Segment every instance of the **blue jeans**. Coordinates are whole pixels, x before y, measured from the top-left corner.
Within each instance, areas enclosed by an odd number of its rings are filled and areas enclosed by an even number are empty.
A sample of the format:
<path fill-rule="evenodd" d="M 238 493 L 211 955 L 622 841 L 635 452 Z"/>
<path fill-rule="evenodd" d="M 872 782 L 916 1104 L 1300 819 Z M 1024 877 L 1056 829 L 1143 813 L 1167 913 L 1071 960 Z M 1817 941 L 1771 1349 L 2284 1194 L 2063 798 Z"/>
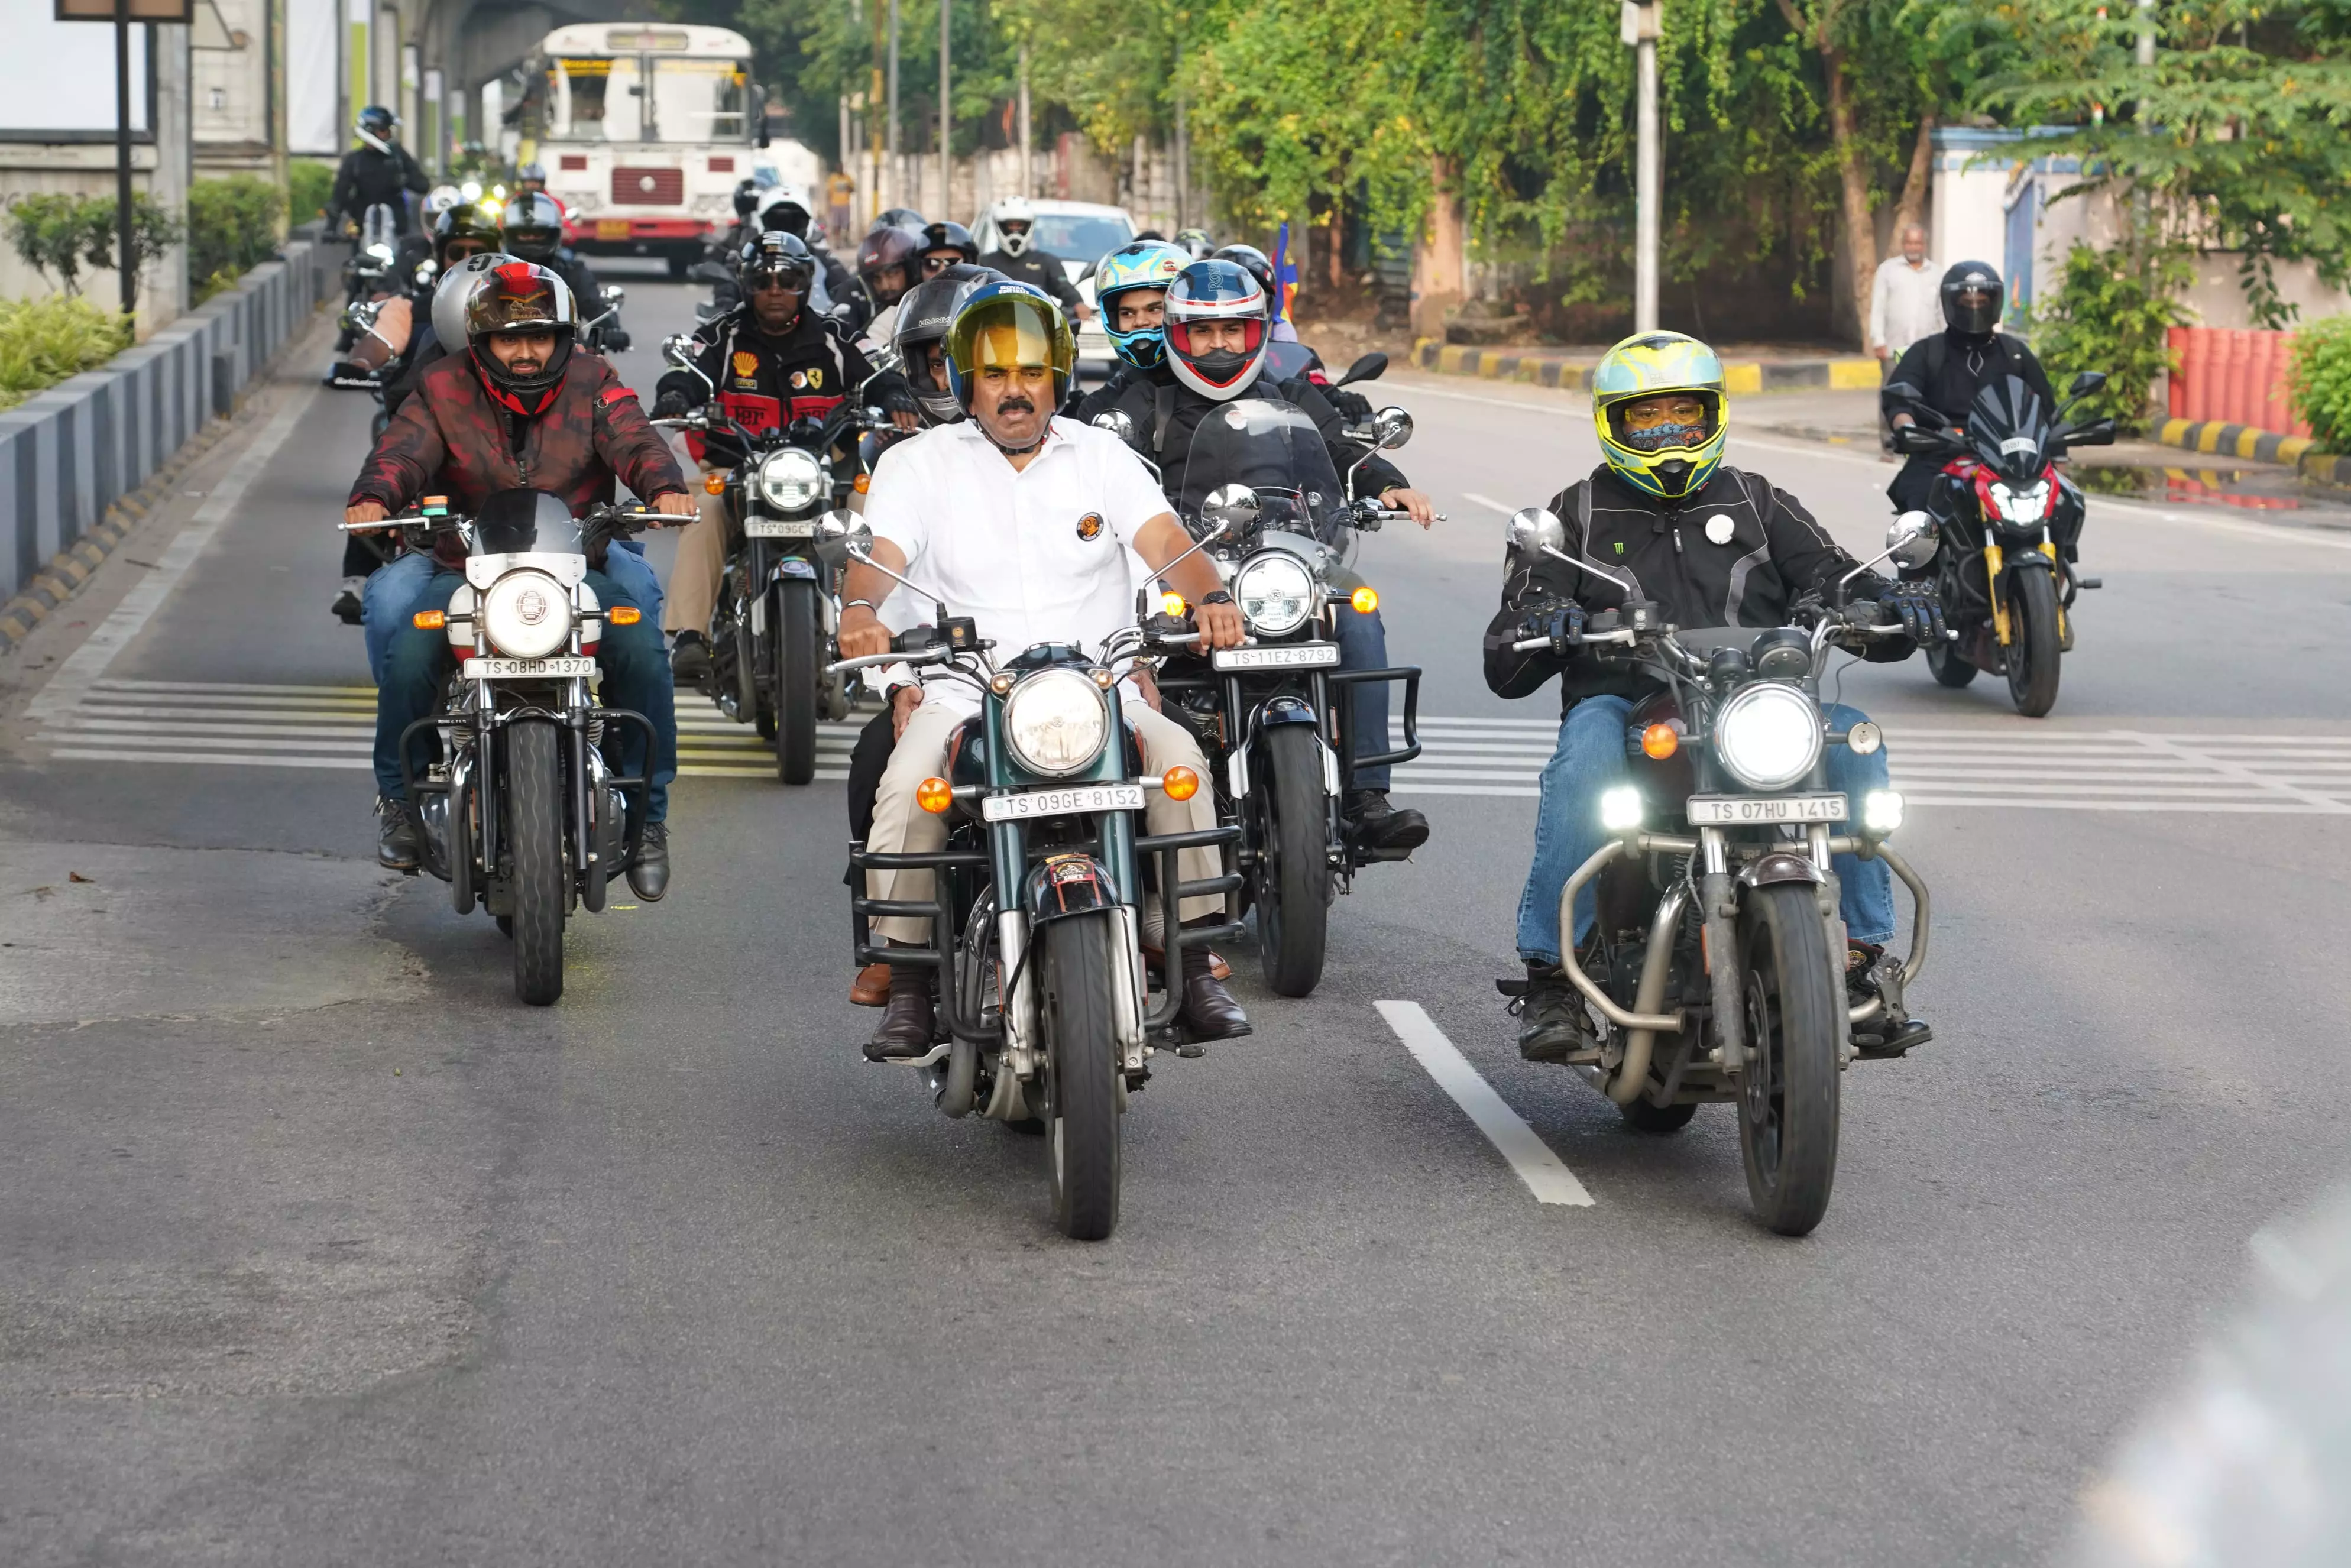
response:
<path fill-rule="evenodd" d="M 1553 966 L 1561 962 L 1558 904 L 1567 879 L 1607 838 L 1599 822 L 1598 802 L 1604 789 L 1630 779 L 1625 735 L 1633 705 L 1622 697 L 1600 695 L 1580 700 L 1564 716 L 1553 755 L 1542 770 L 1534 853 L 1519 912 L 1517 942 L 1523 962 Z M 1832 862 L 1841 883 L 1841 911 L 1851 940 L 1883 944 L 1896 932 L 1891 873 L 1882 861 L 1841 853 Z M 1831 747 L 1825 755 L 1828 788 L 1846 792 L 1855 803 L 1867 790 L 1887 787 L 1889 779 L 1886 750 L 1860 756 L 1844 747 Z M 1588 885 L 1579 894 L 1574 911 L 1574 943 L 1581 946 L 1596 921 L 1595 889 Z M 1866 716 L 1850 706 L 1825 704 L 1823 712 L 1832 728 L 1845 729 Z"/>
<path fill-rule="evenodd" d="M 1377 610 L 1364 614 L 1343 603 L 1336 609 L 1336 641 L 1341 650 L 1341 670 L 1384 668 L 1389 664 L 1384 623 Z M 1390 750 L 1390 684 L 1366 682 L 1353 686 L 1350 734 L 1353 752 L 1369 755 Z M 1390 787 L 1391 769 L 1385 766 L 1355 768 L 1353 779 L 1356 788 L 1384 790 Z"/>
<path fill-rule="evenodd" d="M 432 555 L 409 551 L 369 575 L 362 591 L 362 631 L 371 679 L 379 688 L 382 684 L 385 654 L 394 633 L 409 624 L 414 611 L 445 605 L 445 596 L 434 605 L 425 605 L 422 597 L 439 568 Z M 635 540 L 624 540 L 609 549 L 604 571 L 630 602 L 643 610 L 646 620 L 659 624 L 664 596 L 659 580 Z"/>
<path fill-rule="evenodd" d="M 606 625 L 597 655 L 612 704 L 644 715 L 653 729 L 653 749 L 646 800 L 646 821 L 665 821 L 667 789 L 677 767 L 677 739 L 672 677 L 656 615 L 605 572 L 590 570 L 585 578 L 601 605 L 637 604 L 645 617 L 632 626 Z M 379 690 L 373 764 L 380 794 L 387 800 L 405 800 L 398 746 L 409 724 L 433 714 L 455 658 L 445 632 L 402 625 L 389 637 Z M 411 610 L 444 609 L 463 576 L 444 570 L 430 577 Z M 620 727 L 623 771 L 633 775 L 646 772 L 644 737 L 635 726 Z"/>

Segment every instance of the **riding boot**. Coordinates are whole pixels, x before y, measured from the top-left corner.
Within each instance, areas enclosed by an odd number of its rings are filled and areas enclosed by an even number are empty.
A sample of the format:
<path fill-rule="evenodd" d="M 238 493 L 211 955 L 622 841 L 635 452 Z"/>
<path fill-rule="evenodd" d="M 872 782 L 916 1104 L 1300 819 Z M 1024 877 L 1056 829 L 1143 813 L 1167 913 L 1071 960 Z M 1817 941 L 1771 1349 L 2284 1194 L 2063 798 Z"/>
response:
<path fill-rule="evenodd" d="M 1214 974 L 1215 956 L 1205 945 L 1187 945 L 1183 950 L 1183 993 L 1177 1017 L 1194 1040 L 1228 1040 L 1248 1035 L 1253 1030 L 1242 1009 Z M 1209 923 L 1219 923 L 1214 916 Z"/>
<path fill-rule="evenodd" d="M 869 1061 L 880 1062 L 915 1059 L 928 1054 L 934 1043 L 934 1017 L 929 967 L 916 965 L 895 965 L 891 967 L 887 1007 L 873 1035 L 863 1050 Z"/>

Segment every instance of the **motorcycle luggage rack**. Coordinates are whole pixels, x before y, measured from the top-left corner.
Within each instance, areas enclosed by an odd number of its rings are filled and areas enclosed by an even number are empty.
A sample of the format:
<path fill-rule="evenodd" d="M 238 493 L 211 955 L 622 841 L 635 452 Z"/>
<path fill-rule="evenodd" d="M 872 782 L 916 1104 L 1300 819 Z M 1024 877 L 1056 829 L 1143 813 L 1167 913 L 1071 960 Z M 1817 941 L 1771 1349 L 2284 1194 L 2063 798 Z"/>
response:
<path fill-rule="evenodd" d="M 633 862 L 642 842 L 650 779 L 643 775 L 609 774 L 603 783 L 622 790 L 628 804 L 622 851 L 618 863 L 605 870 L 608 876 L 622 874 Z M 402 732 L 398 752 L 404 792 L 413 810 L 422 796 L 449 795 L 452 786 L 447 780 L 435 781 L 426 777 L 416 768 L 412 743 L 420 733 L 430 733 L 437 738 L 439 726 L 447 716 L 436 713 L 412 722 Z M 599 718 L 633 725 L 643 730 L 648 763 L 656 749 L 654 728 L 644 716 L 632 710 L 606 707 L 596 709 Z M 425 854 L 431 853 L 430 835 L 419 835 Z M 447 881 L 446 865 L 434 873 Z M 559 724 L 559 716 L 549 715 Z"/>

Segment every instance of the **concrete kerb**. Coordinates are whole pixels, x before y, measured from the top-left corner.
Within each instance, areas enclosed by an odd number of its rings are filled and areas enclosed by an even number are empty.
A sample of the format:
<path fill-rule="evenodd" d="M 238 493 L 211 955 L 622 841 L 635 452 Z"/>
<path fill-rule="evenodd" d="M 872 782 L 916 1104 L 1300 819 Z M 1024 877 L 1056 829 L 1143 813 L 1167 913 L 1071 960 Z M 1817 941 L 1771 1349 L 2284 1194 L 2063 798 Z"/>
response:
<path fill-rule="evenodd" d="M 95 371 L 81 373 L 0 415 L 0 652 L 13 651 L 33 626 L 74 593 L 181 471 L 222 436 L 244 393 L 281 350 L 298 336 L 333 290 L 338 263 L 313 234 L 289 242 L 278 259 L 254 268 L 237 285 Z"/>
<path fill-rule="evenodd" d="M 2294 466 L 2306 480 L 2331 486 L 2351 486 L 2351 458 L 2317 450 L 2310 438 L 2285 434 L 2231 423 L 2172 419 L 2163 422 L 2155 434 L 2159 443 L 2191 452 Z"/>
<path fill-rule="evenodd" d="M 1581 351 L 1510 348 L 1481 348 L 1442 343 L 1426 337 L 1416 341 L 1412 363 L 1424 370 L 1587 392 L 1598 356 Z M 1735 395 L 1803 390 L 1874 390 L 1881 384 L 1881 367 L 1875 358 L 1856 357 L 1725 361 L 1726 391 Z"/>

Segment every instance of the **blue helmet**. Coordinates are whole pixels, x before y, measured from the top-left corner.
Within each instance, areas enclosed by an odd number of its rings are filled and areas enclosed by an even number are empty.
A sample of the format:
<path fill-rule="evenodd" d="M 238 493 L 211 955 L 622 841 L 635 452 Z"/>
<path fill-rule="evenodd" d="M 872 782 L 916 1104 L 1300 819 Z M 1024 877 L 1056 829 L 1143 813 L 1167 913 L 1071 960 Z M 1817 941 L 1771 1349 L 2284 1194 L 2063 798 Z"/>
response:
<path fill-rule="evenodd" d="M 961 298 L 942 345 L 950 390 L 960 408 L 968 413 L 978 371 L 991 365 L 1050 368 L 1054 377 L 1054 404 L 1057 408 L 1065 397 L 1075 369 L 1075 340 L 1059 303 L 1043 290 L 1024 283 L 1008 280 L 980 283 Z"/>
<path fill-rule="evenodd" d="M 1122 332 L 1115 325 L 1114 298 L 1121 293 L 1138 288 L 1155 288 L 1164 292 L 1190 260 L 1183 250 L 1164 241 L 1134 241 L 1103 256 L 1095 274 L 1095 296 L 1102 327 L 1119 358 L 1137 369 L 1148 370 L 1164 362 L 1165 350 L 1164 321 Z"/>

